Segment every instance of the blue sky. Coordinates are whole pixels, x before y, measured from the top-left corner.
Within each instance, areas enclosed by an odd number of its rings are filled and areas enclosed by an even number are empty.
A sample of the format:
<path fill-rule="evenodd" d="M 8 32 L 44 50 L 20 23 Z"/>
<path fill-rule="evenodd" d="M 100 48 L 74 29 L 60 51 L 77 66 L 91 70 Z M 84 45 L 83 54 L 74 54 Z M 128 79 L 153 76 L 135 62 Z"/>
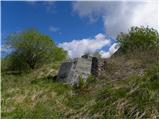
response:
<path fill-rule="evenodd" d="M 13 32 L 17 32 L 22 31 L 29 28 L 36 28 L 41 32 L 45 34 L 50 36 L 55 42 L 58 46 L 68 51 L 69 55 L 73 58 L 74 57 L 78 57 L 82 55 L 88 51 L 92 53 L 98 51 L 105 57 L 110 57 L 115 51 L 115 39 L 117 35 L 121 32 L 127 32 L 131 26 L 138 26 L 142 25 L 157 28 L 158 24 L 158 8 L 157 1 L 152 2 L 151 0 L 148 0 L 148 2 L 142 0 L 141 2 L 114 1 L 106 2 L 103 1 L 99 2 L 84 2 L 80 1 L 76 2 L 68 1 L 61 1 L 57 2 L 53 1 L 38 2 L 32 1 L 1 1 L 1 22 L 2 41 L 1 39 L 2 46 L 7 35 Z M 5 51 L 4 47 L 1 51 Z"/>
<path fill-rule="evenodd" d="M 87 20 L 82 20 L 77 14 L 72 11 L 72 2 L 52 2 L 48 3 L 44 2 L 38 2 L 34 3 L 30 2 L 2 2 L 2 35 L 4 35 L 4 37 L 9 33 L 10 33 L 23 30 L 27 28 L 36 28 L 42 32 L 52 37 L 56 43 L 64 42 L 65 41 L 69 41 L 73 39 L 81 39 L 87 37 L 94 36 L 98 33 L 104 33 L 104 29 L 102 20 L 100 19 L 95 23 L 97 24 L 92 24 L 86 21 Z"/>

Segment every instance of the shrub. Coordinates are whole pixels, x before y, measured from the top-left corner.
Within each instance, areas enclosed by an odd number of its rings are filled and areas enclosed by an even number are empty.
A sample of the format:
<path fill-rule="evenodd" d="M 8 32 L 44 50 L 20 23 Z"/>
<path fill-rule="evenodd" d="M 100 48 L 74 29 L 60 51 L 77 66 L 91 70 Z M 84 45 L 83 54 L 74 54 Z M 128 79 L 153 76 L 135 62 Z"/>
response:
<path fill-rule="evenodd" d="M 158 41 L 159 39 L 157 30 L 154 30 L 156 29 L 140 26 L 142 27 L 131 27 L 131 28 L 128 33 L 121 33 L 117 36 L 117 40 L 121 43 L 121 46 L 120 51 L 125 52 L 131 52 L 137 49 L 140 51 L 144 51 L 153 49 L 157 49 L 158 51 Z"/>
<path fill-rule="evenodd" d="M 66 55 L 66 53 L 60 48 L 56 47 L 56 46 L 53 40 L 48 36 L 43 34 L 36 30 L 32 29 L 28 29 L 19 33 L 15 33 L 11 34 L 7 37 L 7 41 L 6 44 L 9 45 L 12 50 L 8 57 L 9 57 L 10 64 L 9 69 L 12 70 L 16 70 L 23 71 L 29 69 L 34 69 L 38 67 L 43 65 L 45 63 L 53 62 L 53 61 L 65 59 Z"/>

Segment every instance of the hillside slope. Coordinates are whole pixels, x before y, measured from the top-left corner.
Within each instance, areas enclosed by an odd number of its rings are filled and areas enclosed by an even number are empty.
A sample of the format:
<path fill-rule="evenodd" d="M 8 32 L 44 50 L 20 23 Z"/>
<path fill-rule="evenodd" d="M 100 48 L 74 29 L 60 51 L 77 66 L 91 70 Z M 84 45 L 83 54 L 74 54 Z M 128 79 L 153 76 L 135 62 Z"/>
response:
<path fill-rule="evenodd" d="M 159 118 L 158 114 L 159 98 L 158 94 L 159 88 L 158 79 L 158 59 L 158 55 L 141 52 L 135 53 L 122 55 L 116 54 L 108 61 L 107 66 L 106 72 L 102 75 L 96 80 L 89 78 L 89 83 L 85 86 L 79 89 L 73 88 L 65 84 L 53 80 L 52 76 L 56 75 L 60 63 L 47 65 L 40 68 L 27 74 L 17 75 L 7 75 L 2 73 L 2 106 L 1 117 L 4 118 L 70 118 Z"/>

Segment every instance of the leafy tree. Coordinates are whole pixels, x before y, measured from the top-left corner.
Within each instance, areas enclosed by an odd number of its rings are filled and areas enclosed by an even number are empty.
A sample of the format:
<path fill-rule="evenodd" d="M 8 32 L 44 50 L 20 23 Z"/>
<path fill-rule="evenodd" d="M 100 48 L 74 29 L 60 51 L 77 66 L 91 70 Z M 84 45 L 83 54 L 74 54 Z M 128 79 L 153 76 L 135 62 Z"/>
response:
<path fill-rule="evenodd" d="M 140 26 L 142 27 L 131 27 L 131 28 L 128 33 L 120 33 L 117 37 L 117 41 L 118 39 L 121 44 L 121 46 L 120 50 L 124 52 L 138 50 L 136 49 L 143 50 L 148 50 L 158 48 L 158 34 L 157 30 L 156 30 L 152 28 L 146 27 Z"/>
<path fill-rule="evenodd" d="M 49 36 L 45 35 L 44 35 L 38 31 L 33 29 L 29 29 L 19 33 L 10 34 L 7 39 L 7 44 L 11 45 L 12 53 L 9 55 L 11 63 L 10 68 L 14 70 L 23 70 L 29 68 L 33 69 L 38 67 L 46 63 L 55 61 L 57 59 L 63 59 L 66 57 L 66 53 L 61 49 L 57 47 L 56 46 L 54 42 Z"/>
<path fill-rule="evenodd" d="M 69 58 L 69 57 L 66 50 L 65 52 L 62 48 L 57 47 L 54 49 L 55 59 L 57 61 L 61 61 L 65 59 L 65 58 Z"/>

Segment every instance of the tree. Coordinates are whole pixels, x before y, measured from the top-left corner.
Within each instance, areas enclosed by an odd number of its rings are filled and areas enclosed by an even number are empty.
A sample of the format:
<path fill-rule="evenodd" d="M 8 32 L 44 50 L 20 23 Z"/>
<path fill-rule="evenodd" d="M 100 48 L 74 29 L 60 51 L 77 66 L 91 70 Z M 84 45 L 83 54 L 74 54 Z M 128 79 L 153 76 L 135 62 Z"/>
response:
<path fill-rule="evenodd" d="M 33 29 L 29 29 L 19 33 L 10 34 L 7 39 L 7 45 L 8 43 L 11 47 L 12 51 L 10 55 L 10 61 L 12 61 L 10 67 L 13 69 L 21 70 L 29 68 L 33 69 L 42 65 L 45 63 L 52 62 L 56 60 L 57 51 L 59 51 L 58 54 L 62 54 L 64 55 L 61 55 L 61 59 L 64 59 L 65 55 L 65 54 L 63 50 L 59 50 L 61 48 L 57 48 L 54 42 L 49 36 L 45 35 L 44 35 L 38 31 Z"/>
<path fill-rule="evenodd" d="M 57 47 L 54 49 L 55 59 L 57 61 L 61 61 L 65 59 L 69 58 L 67 51 L 65 51 L 61 48 Z"/>
<path fill-rule="evenodd" d="M 138 50 L 136 49 L 140 50 L 144 50 L 157 49 L 158 47 L 158 43 L 159 37 L 158 39 L 158 34 L 157 30 L 154 30 L 156 29 L 140 26 L 142 27 L 131 27 L 131 28 L 128 33 L 121 33 L 117 36 L 117 40 L 121 43 L 121 47 L 120 50 L 124 52 Z"/>

